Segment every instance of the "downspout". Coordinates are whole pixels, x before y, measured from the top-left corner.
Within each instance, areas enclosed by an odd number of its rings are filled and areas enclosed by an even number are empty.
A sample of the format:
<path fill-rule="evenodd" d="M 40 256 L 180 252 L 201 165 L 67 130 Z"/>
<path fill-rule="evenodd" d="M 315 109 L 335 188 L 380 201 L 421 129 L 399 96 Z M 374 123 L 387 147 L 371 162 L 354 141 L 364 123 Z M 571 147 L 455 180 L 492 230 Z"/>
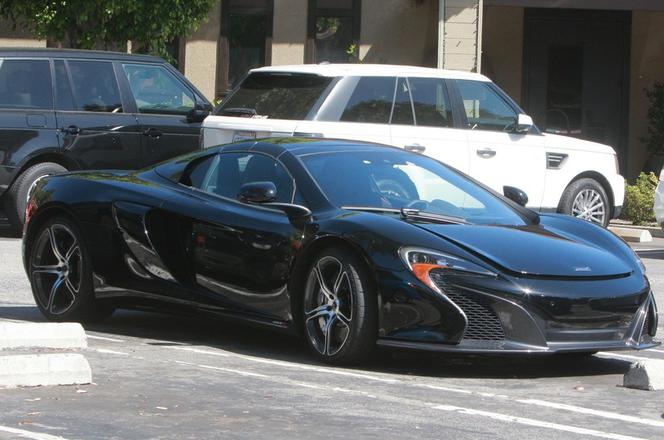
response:
<path fill-rule="evenodd" d="M 445 66 L 445 5 L 445 0 L 439 0 L 438 28 L 438 42 L 437 53 L 438 57 L 437 62 L 437 67 L 442 70 Z"/>

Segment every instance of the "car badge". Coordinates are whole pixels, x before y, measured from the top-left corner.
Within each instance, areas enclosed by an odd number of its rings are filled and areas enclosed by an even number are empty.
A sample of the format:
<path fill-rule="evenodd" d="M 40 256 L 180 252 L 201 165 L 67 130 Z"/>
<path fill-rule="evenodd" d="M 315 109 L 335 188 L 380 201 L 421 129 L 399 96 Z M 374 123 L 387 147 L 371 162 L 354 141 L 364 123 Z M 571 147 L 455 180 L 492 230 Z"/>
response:
<path fill-rule="evenodd" d="M 574 271 L 577 272 L 590 272 L 593 270 L 588 266 L 579 266 L 577 267 L 573 267 Z"/>

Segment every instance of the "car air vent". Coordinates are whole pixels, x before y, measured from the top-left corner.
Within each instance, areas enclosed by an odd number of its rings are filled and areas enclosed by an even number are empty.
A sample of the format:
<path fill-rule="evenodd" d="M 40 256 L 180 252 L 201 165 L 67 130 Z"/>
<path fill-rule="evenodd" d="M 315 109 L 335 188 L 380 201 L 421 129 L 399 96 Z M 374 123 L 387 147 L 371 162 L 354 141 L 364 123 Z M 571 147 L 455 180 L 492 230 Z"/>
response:
<path fill-rule="evenodd" d="M 547 162 L 547 169 L 560 169 L 563 165 L 568 156 L 568 154 L 547 152 L 546 154 Z"/>

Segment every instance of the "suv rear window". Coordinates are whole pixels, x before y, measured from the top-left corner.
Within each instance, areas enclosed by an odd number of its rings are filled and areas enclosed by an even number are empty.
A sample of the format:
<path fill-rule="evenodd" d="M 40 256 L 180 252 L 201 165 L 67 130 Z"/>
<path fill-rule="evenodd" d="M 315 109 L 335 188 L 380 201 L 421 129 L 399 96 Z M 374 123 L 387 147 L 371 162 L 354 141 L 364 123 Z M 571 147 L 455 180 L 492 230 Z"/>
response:
<path fill-rule="evenodd" d="M 238 90 L 222 103 L 215 113 L 222 116 L 249 116 L 256 115 L 273 119 L 301 120 L 305 118 L 330 83 L 334 78 L 309 74 L 273 73 L 257 72 L 249 75 L 241 84 Z"/>

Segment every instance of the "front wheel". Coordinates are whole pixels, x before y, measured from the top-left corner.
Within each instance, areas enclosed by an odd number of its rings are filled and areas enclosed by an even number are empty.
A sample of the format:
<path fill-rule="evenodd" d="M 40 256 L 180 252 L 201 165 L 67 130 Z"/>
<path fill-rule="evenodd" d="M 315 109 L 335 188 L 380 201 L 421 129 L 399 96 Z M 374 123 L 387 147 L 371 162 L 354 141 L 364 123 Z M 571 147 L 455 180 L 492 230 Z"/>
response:
<path fill-rule="evenodd" d="M 578 218 L 592 222 L 605 227 L 609 225 L 611 209 L 608 197 L 602 185 L 594 179 L 588 178 L 582 178 L 570 184 L 563 194 L 560 204 L 560 211 L 566 214 L 572 215 Z"/>
<path fill-rule="evenodd" d="M 342 248 L 334 247 L 321 252 L 315 259 L 307 276 L 303 298 L 304 328 L 306 339 L 313 352 L 324 362 L 340 365 L 357 363 L 366 359 L 374 351 L 377 334 L 377 302 L 373 283 L 363 261 L 354 254 Z"/>
<path fill-rule="evenodd" d="M 28 272 L 35 302 L 44 316 L 53 321 L 95 321 L 105 318 L 113 312 L 113 308 L 95 300 L 92 279 L 92 271 L 89 252 L 78 226 L 66 217 L 56 217 L 41 226 L 31 241 L 28 251 Z"/>

